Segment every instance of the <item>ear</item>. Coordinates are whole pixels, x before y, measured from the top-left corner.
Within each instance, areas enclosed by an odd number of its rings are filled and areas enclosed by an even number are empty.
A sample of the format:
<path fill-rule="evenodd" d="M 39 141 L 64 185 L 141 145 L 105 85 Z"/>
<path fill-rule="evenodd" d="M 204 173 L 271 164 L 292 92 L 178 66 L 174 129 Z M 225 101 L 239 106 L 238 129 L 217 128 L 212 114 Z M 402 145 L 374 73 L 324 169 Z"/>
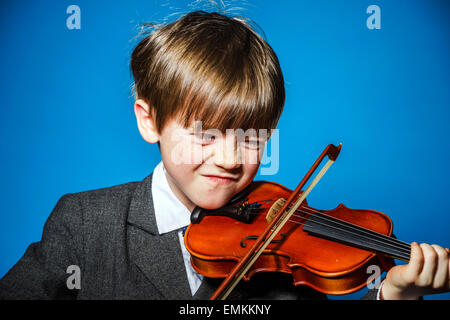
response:
<path fill-rule="evenodd" d="M 144 140 L 150 143 L 155 143 L 159 142 L 160 138 L 159 133 L 156 127 L 156 123 L 154 118 L 154 114 L 150 106 L 145 101 L 141 99 L 137 99 L 134 104 L 134 111 L 136 116 L 138 128 Z"/>

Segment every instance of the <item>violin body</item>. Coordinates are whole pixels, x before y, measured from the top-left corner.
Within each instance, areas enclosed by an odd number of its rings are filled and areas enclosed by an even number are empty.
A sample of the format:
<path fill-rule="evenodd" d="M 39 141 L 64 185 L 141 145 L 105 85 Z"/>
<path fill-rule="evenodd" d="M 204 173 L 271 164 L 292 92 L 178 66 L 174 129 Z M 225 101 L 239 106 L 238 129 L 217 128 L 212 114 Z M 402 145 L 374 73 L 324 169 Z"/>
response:
<path fill-rule="evenodd" d="M 254 274 L 262 272 L 281 272 L 291 274 L 295 285 L 306 285 L 325 294 L 348 294 L 367 286 L 367 279 L 372 274 L 368 270 L 368 266 L 375 265 L 380 268 L 380 272 L 387 271 L 395 265 L 392 257 L 318 236 L 313 232 L 319 226 L 309 225 L 312 216 L 324 216 L 347 222 L 389 237 L 392 235 L 393 227 L 392 222 L 388 216 L 380 212 L 362 209 L 350 209 L 342 204 L 332 210 L 318 210 L 308 206 L 305 200 L 301 211 L 288 221 L 274 239 L 266 248 L 242 279 L 249 281 Z M 216 278 L 225 278 L 246 253 L 249 247 L 268 225 L 266 215 L 274 200 L 280 198 L 288 198 L 293 191 L 277 183 L 264 181 L 255 181 L 249 186 L 246 202 L 251 203 L 264 203 L 256 209 L 252 209 L 253 219 L 248 223 L 226 216 L 206 216 L 197 224 L 190 224 L 185 234 L 185 245 L 191 256 L 192 265 L 197 272 L 207 277 Z"/>

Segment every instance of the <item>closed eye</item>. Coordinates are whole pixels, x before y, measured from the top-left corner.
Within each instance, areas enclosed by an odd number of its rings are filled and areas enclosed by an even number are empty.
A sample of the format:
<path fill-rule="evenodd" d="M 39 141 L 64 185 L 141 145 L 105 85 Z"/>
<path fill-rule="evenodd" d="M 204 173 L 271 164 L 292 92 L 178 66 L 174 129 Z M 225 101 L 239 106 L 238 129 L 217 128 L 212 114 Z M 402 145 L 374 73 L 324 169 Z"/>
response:
<path fill-rule="evenodd" d="M 206 133 L 199 132 L 197 133 L 192 133 L 196 142 L 204 145 L 213 143 L 216 139 L 216 137 L 215 135 Z"/>

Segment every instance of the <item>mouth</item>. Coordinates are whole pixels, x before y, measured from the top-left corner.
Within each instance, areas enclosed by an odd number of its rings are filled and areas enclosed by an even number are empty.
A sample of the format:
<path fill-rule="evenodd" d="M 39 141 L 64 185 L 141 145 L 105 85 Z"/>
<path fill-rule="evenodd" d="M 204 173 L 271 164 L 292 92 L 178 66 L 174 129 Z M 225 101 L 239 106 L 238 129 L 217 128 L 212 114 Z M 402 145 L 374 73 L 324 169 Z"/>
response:
<path fill-rule="evenodd" d="M 209 180 L 218 184 L 229 184 L 237 180 L 236 178 L 224 176 L 214 175 L 203 175 Z"/>

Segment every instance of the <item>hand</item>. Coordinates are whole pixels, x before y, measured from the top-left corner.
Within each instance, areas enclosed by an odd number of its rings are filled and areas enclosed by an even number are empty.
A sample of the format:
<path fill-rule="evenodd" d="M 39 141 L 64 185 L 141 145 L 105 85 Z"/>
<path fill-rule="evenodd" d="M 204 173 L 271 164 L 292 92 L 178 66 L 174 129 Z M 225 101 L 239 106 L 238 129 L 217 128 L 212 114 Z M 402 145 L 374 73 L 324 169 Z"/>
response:
<path fill-rule="evenodd" d="M 439 293 L 450 291 L 450 249 L 445 249 L 437 245 L 419 244 L 414 241 L 411 245 L 411 256 L 408 264 L 393 267 L 388 273 L 381 290 L 382 297 L 387 300 L 394 299 L 416 299 L 421 296 L 428 294 Z"/>

